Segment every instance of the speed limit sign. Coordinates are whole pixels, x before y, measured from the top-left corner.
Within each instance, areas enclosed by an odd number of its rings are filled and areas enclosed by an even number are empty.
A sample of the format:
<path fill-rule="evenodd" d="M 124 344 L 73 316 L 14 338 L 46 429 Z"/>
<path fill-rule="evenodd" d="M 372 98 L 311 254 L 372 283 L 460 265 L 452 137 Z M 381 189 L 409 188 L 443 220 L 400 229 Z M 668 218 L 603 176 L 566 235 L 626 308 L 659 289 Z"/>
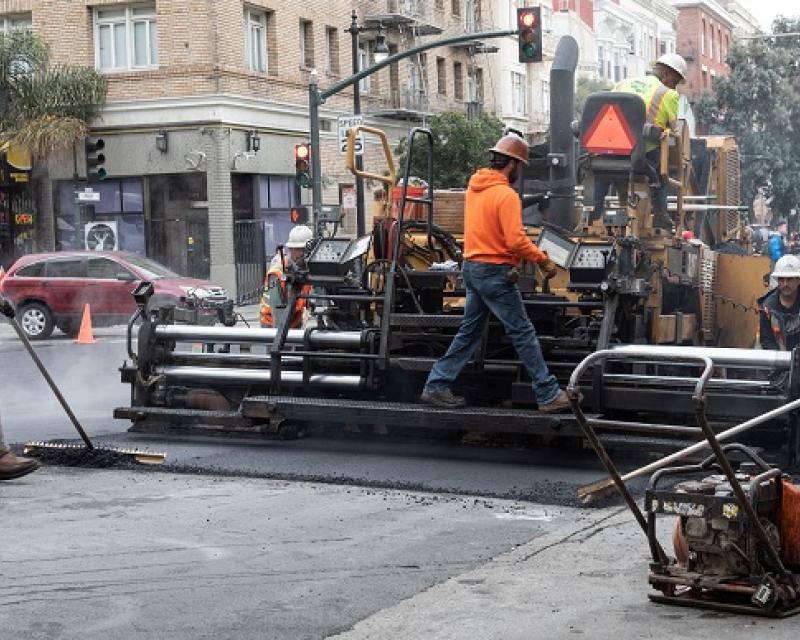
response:
<path fill-rule="evenodd" d="M 338 134 L 340 153 L 347 154 L 347 133 L 349 129 L 363 124 L 363 116 L 359 115 L 341 116 L 337 119 Z M 364 149 L 364 141 L 363 134 L 361 132 L 354 141 L 355 155 L 363 155 Z"/>

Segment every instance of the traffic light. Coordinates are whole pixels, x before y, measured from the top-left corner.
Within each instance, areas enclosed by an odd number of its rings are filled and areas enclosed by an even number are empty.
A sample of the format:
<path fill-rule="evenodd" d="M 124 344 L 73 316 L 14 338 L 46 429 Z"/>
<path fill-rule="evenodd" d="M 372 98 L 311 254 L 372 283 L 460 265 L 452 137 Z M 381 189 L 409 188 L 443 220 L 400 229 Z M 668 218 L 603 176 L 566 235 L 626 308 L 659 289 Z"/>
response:
<path fill-rule="evenodd" d="M 88 181 L 99 181 L 104 180 L 107 176 L 107 171 L 104 166 L 106 158 L 103 152 L 105 145 L 103 138 L 88 137 L 85 140 L 86 173 Z"/>
<path fill-rule="evenodd" d="M 524 63 L 541 62 L 543 58 L 542 55 L 542 37 L 541 6 L 526 8 L 517 8 L 518 37 L 519 62 Z"/>
<path fill-rule="evenodd" d="M 299 186 L 307 188 L 311 186 L 311 167 L 310 163 L 311 157 L 311 147 L 309 143 L 300 143 L 295 146 L 296 181 Z"/>
<path fill-rule="evenodd" d="M 307 224 L 309 221 L 309 208 L 306 206 L 299 206 L 291 208 L 290 215 L 292 224 Z"/>

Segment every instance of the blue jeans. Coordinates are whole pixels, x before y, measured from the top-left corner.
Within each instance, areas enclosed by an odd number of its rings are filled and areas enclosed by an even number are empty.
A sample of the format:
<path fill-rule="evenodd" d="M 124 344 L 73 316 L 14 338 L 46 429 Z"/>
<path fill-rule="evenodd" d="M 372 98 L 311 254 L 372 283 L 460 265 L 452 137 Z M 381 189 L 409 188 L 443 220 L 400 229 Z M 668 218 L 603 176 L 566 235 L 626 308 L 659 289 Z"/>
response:
<path fill-rule="evenodd" d="M 533 326 L 526 312 L 520 292 L 516 284 L 508 282 L 505 278 L 510 266 L 465 261 L 462 274 L 466 290 L 466 301 L 463 321 L 446 354 L 434 364 L 426 382 L 425 389 L 430 391 L 447 388 L 454 382 L 478 347 L 491 312 L 499 319 L 533 382 L 533 388 L 538 404 L 548 404 L 556 398 L 560 390 L 556 378 L 551 375 L 543 358 L 542 351 Z"/>

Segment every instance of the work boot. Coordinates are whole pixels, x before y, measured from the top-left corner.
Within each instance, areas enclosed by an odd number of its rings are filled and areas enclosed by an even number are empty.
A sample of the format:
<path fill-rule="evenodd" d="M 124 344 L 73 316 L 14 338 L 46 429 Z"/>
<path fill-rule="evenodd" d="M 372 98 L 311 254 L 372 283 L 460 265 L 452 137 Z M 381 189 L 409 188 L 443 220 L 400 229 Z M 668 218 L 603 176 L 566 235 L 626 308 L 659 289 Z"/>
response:
<path fill-rule="evenodd" d="M 0 452 L 0 481 L 5 480 L 10 480 L 24 476 L 36 470 L 39 466 L 38 461 L 29 458 L 19 457 L 10 451 Z"/>
<path fill-rule="evenodd" d="M 425 389 L 420 397 L 421 402 L 427 404 L 445 408 L 458 408 L 465 407 L 467 403 L 464 397 L 453 395 L 452 391 L 448 388 L 436 389 L 431 390 Z"/>
<path fill-rule="evenodd" d="M 571 404 L 568 395 L 564 390 L 560 390 L 555 399 L 546 404 L 540 404 L 538 408 L 540 412 L 547 413 L 562 413 L 571 411 Z M 581 401 L 582 399 L 582 394 L 579 397 Z"/>

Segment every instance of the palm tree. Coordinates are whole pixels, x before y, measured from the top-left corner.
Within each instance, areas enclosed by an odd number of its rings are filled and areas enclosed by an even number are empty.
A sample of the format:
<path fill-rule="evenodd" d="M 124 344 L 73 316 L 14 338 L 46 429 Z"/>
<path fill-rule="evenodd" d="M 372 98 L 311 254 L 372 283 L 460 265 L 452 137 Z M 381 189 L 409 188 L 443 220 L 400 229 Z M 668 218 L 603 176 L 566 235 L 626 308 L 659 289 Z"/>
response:
<path fill-rule="evenodd" d="M 52 64 L 48 46 L 35 34 L 25 29 L 0 34 L 0 145 L 10 143 L 27 147 L 35 157 L 41 157 L 49 152 L 69 147 L 87 136 L 90 121 L 98 116 L 105 102 L 107 87 L 106 79 L 92 67 Z"/>

